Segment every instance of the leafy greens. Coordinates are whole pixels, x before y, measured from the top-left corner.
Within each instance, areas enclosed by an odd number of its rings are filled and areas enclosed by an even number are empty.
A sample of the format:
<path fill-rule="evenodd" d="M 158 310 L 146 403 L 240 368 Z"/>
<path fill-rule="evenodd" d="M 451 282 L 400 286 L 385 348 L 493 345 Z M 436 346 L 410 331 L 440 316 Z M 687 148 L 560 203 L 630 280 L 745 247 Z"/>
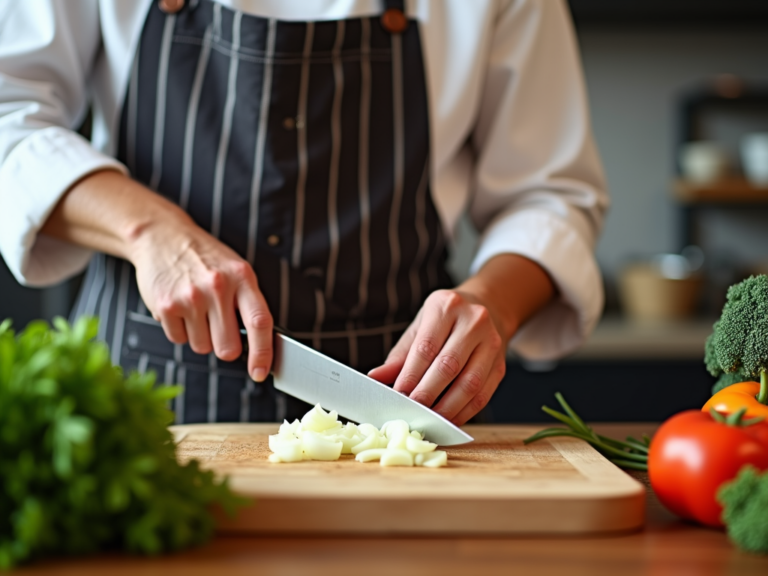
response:
<path fill-rule="evenodd" d="M 97 332 L 97 319 L 81 319 L 73 326 L 57 317 L 54 330 L 46 322 L 34 322 L 16 336 L 8 320 L 0 324 L 0 570 L 34 558 L 49 555 L 89 553 L 105 549 L 123 549 L 134 553 L 155 554 L 201 543 L 211 536 L 214 524 L 208 505 L 218 504 L 231 513 L 242 501 L 231 493 L 225 480 L 216 479 L 211 471 L 202 471 L 197 461 L 177 463 L 173 438 L 167 427 L 173 416 L 166 403 L 180 391 L 176 386 L 154 386 L 155 374 L 124 376 L 120 368 L 112 365 L 106 345 L 92 341 Z"/>

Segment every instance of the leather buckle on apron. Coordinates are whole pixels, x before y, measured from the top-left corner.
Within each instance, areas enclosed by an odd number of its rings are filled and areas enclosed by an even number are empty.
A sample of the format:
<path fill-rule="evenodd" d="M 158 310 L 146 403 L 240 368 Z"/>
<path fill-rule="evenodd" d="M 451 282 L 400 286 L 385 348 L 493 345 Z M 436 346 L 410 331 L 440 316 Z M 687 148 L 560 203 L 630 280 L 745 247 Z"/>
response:
<path fill-rule="evenodd" d="M 393 34 L 399 34 L 405 31 L 408 25 L 407 19 L 403 11 L 398 8 L 389 8 L 381 15 L 381 22 L 384 28 L 389 32 Z"/>
<path fill-rule="evenodd" d="M 186 0 L 159 0 L 159 8 L 164 12 L 168 14 L 174 14 L 180 11 L 184 6 Z"/>

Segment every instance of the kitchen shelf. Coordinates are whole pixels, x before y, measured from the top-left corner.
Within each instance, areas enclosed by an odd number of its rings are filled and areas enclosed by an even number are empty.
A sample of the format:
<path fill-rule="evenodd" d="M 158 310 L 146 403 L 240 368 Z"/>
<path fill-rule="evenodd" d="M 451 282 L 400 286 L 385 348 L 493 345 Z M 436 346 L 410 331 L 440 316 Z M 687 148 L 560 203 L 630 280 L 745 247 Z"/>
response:
<path fill-rule="evenodd" d="M 675 198 L 679 203 L 688 205 L 711 204 L 768 204 L 768 186 L 758 187 L 743 178 L 729 178 L 729 179 L 706 183 L 699 183 L 681 179 L 673 181 L 672 189 Z"/>
<path fill-rule="evenodd" d="M 726 24 L 745 25 L 761 25 L 768 21 L 768 5 L 762 0 L 676 0 L 672 2 L 668 0 L 568 0 L 576 24 L 641 25 L 662 25 L 666 24 L 687 26 L 712 25 L 720 27 Z"/>
<path fill-rule="evenodd" d="M 639 359 L 658 360 L 676 359 L 703 360 L 704 354 L 704 346 L 706 339 L 711 333 L 714 319 L 698 319 L 670 322 L 642 322 L 632 321 L 619 317 L 609 317 L 602 320 L 583 347 L 568 359 L 573 360 L 635 360 Z"/>

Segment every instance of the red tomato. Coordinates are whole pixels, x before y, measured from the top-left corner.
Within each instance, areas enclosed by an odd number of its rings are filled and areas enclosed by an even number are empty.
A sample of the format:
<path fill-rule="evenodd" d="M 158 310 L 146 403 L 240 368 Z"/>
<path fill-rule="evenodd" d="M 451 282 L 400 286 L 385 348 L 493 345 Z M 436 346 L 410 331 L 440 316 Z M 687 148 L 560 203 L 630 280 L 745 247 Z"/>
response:
<path fill-rule="evenodd" d="M 768 424 L 762 423 L 741 427 L 728 425 L 715 421 L 711 415 L 697 410 L 690 410 L 677 414 L 664 422 L 652 439 L 648 459 L 648 469 L 651 485 L 662 504 L 677 515 L 714 527 L 724 526 L 720 519 L 722 507 L 716 500 L 716 493 L 721 484 L 735 477 L 743 465 L 751 464 L 760 470 L 768 470 Z"/>

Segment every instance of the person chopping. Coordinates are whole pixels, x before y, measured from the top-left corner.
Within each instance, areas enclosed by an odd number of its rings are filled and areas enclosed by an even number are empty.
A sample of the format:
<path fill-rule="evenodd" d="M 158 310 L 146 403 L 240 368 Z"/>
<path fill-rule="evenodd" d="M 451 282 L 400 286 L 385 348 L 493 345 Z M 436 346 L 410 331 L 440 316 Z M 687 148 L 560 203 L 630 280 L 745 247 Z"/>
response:
<path fill-rule="evenodd" d="M 303 413 L 307 406 L 274 390 L 269 382 L 274 327 L 426 404 L 456 424 L 464 424 L 487 404 L 504 374 L 507 347 L 528 359 L 555 359 L 577 348 L 595 326 L 602 307 L 602 282 L 592 251 L 609 201 L 589 126 L 586 98 L 573 31 L 563 2 L 551 0 L 443 1 L 307 0 L 32 0 L 0 3 L 0 251 L 17 280 L 29 286 L 53 285 L 88 268 L 72 316 L 97 315 L 114 362 L 127 369 L 156 370 L 161 381 L 182 383 L 185 392 L 173 402 L 177 422 L 282 420 Z M 466 211 L 482 234 L 469 279 L 454 288 L 446 270 L 447 246 L 459 217 Z M 91 142 L 74 133 L 90 104 L 94 116 Z M 247 331 L 248 357 L 241 360 L 240 321 Z"/>

